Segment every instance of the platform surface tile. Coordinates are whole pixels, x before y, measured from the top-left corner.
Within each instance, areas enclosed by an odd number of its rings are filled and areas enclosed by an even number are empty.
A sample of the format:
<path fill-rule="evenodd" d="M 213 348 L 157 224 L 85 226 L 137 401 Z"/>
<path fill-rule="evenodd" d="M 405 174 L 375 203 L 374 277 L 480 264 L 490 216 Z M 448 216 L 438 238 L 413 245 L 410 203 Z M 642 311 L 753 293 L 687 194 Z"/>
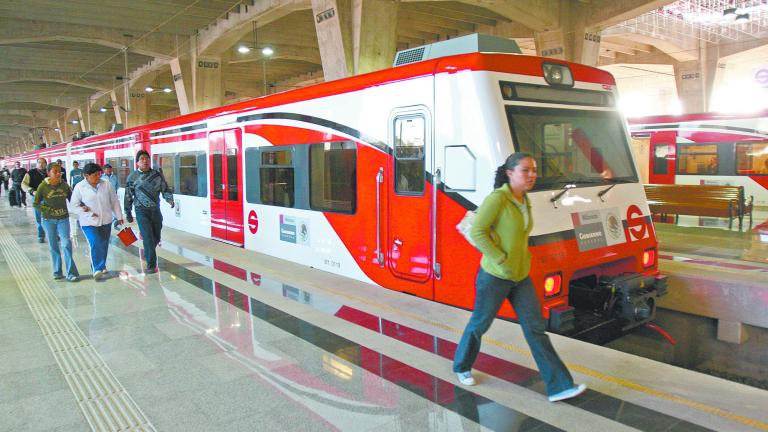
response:
<path fill-rule="evenodd" d="M 477 387 L 461 387 L 451 372 L 451 358 L 469 312 L 393 292 L 165 228 L 158 275 L 144 274 L 137 245 L 125 249 L 113 241 L 108 257 L 109 279 L 97 282 L 90 277 L 87 245 L 74 223 L 76 262 L 84 278 L 77 284 L 52 280 L 47 244 L 37 244 L 32 209 L 10 209 L 5 202 L 0 203 L 0 377 L 0 431 L 38 430 L 279 431 L 549 431 L 553 430 L 600 431 L 768 431 L 768 392 L 555 335 L 551 339 L 577 380 L 591 386 L 585 395 L 567 402 L 547 403 L 536 368 L 516 323 L 497 321 L 488 333 L 476 369 Z"/>

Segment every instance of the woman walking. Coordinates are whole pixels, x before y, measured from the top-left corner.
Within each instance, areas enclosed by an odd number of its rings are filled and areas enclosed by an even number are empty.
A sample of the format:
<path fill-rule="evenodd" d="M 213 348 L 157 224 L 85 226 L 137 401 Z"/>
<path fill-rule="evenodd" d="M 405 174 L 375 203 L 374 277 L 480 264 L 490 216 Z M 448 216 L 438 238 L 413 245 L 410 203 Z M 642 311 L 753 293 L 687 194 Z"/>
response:
<path fill-rule="evenodd" d="M 477 210 L 470 234 L 483 256 L 476 280 L 476 297 L 473 313 L 465 329 L 455 354 L 453 370 L 463 385 L 475 385 L 471 369 L 480 349 L 482 335 L 488 330 L 505 299 L 513 306 L 527 342 L 544 381 L 549 401 L 553 402 L 577 396 L 586 390 L 586 384 L 575 385 L 569 372 L 557 354 L 546 333 L 546 324 L 541 314 L 541 307 L 529 276 L 531 257 L 528 247 L 528 238 L 533 225 L 530 203 L 526 194 L 534 186 L 537 175 L 536 161 L 529 155 L 524 153 L 514 153 L 496 170 L 495 189 L 483 202 Z"/>
<path fill-rule="evenodd" d="M 88 162 L 82 170 L 85 181 L 78 182 L 74 187 L 70 201 L 69 210 L 74 214 L 78 214 L 80 224 L 89 244 L 93 275 L 95 281 L 107 276 L 106 261 L 113 217 L 117 219 L 119 224 L 123 224 L 123 216 L 116 193 L 109 181 L 101 179 L 102 169 L 98 164 Z"/>
<path fill-rule="evenodd" d="M 68 184 L 62 181 L 62 175 L 61 166 L 52 163 L 48 168 L 48 176 L 38 185 L 34 198 L 34 207 L 41 212 L 41 221 L 50 249 L 54 279 L 59 280 L 65 277 L 62 271 L 62 249 L 64 257 L 64 265 L 66 269 L 66 279 L 71 282 L 77 282 L 79 278 L 79 273 L 72 257 L 72 242 L 70 236 L 70 227 L 69 214 L 67 208 L 67 201 L 71 194 L 71 189 Z"/>

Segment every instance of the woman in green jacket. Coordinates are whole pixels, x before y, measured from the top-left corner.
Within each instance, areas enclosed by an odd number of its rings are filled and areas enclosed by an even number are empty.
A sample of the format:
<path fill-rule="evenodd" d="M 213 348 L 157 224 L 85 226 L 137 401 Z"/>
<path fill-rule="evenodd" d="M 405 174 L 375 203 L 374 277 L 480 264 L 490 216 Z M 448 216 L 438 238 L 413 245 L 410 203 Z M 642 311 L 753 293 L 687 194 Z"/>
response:
<path fill-rule="evenodd" d="M 72 255 L 72 242 L 70 236 L 70 227 L 69 214 L 67 208 L 67 201 L 71 195 L 71 189 L 69 185 L 62 181 L 62 174 L 61 167 L 57 164 L 50 164 L 48 168 L 48 177 L 41 182 L 36 191 L 34 198 L 34 207 L 40 210 L 42 218 L 42 224 L 50 249 L 53 271 L 53 276 L 55 280 L 63 279 L 61 250 L 63 250 L 64 262 L 66 269 L 66 279 L 71 282 L 78 282 L 79 274 Z"/>
<path fill-rule="evenodd" d="M 546 333 L 546 324 L 541 314 L 541 307 L 529 276 L 531 257 L 528 247 L 528 239 L 533 223 L 530 204 L 526 194 L 534 186 L 537 175 L 536 161 L 529 155 L 524 153 L 514 153 L 497 169 L 494 190 L 483 202 L 477 211 L 470 233 L 473 240 L 483 255 L 476 280 L 476 292 L 475 307 L 455 353 L 453 369 L 461 383 L 465 385 L 475 385 L 471 369 L 480 349 L 482 335 L 488 330 L 505 299 L 511 302 L 545 384 L 549 401 L 553 402 L 577 396 L 586 390 L 586 384 L 574 385 L 573 379 L 554 349 Z"/>

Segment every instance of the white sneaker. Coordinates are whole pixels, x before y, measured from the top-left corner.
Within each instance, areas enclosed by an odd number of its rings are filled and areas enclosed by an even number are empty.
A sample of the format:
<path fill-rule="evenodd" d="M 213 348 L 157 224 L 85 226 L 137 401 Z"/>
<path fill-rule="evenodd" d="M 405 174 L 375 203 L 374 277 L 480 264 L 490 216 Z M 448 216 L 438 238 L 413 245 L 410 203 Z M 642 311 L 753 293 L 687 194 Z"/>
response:
<path fill-rule="evenodd" d="M 549 396 L 548 399 L 551 402 L 555 402 L 575 397 L 583 393 L 587 389 L 587 385 L 583 384 L 579 384 L 569 389 L 565 390 L 553 395 Z"/>
<path fill-rule="evenodd" d="M 468 371 L 464 372 L 460 372 L 456 373 L 458 379 L 461 384 L 468 386 L 473 386 L 477 383 L 476 382 L 472 375 L 471 371 Z"/>

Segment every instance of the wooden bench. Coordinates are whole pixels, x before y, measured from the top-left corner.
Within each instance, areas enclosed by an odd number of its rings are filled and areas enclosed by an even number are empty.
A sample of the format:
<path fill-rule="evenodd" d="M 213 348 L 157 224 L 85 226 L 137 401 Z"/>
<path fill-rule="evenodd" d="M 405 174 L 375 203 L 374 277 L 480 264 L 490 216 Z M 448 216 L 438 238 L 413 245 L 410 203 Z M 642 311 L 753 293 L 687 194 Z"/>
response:
<path fill-rule="evenodd" d="M 742 228 L 744 216 L 748 214 L 750 219 L 750 228 L 752 224 L 752 197 L 745 201 L 743 186 L 696 185 L 648 184 L 644 186 L 651 214 L 668 215 L 676 215 L 676 222 L 679 214 L 710 217 L 723 217 L 729 219 L 729 228 L 732 228 L 734 218 L 738 218 L 740 230 Z"/>

